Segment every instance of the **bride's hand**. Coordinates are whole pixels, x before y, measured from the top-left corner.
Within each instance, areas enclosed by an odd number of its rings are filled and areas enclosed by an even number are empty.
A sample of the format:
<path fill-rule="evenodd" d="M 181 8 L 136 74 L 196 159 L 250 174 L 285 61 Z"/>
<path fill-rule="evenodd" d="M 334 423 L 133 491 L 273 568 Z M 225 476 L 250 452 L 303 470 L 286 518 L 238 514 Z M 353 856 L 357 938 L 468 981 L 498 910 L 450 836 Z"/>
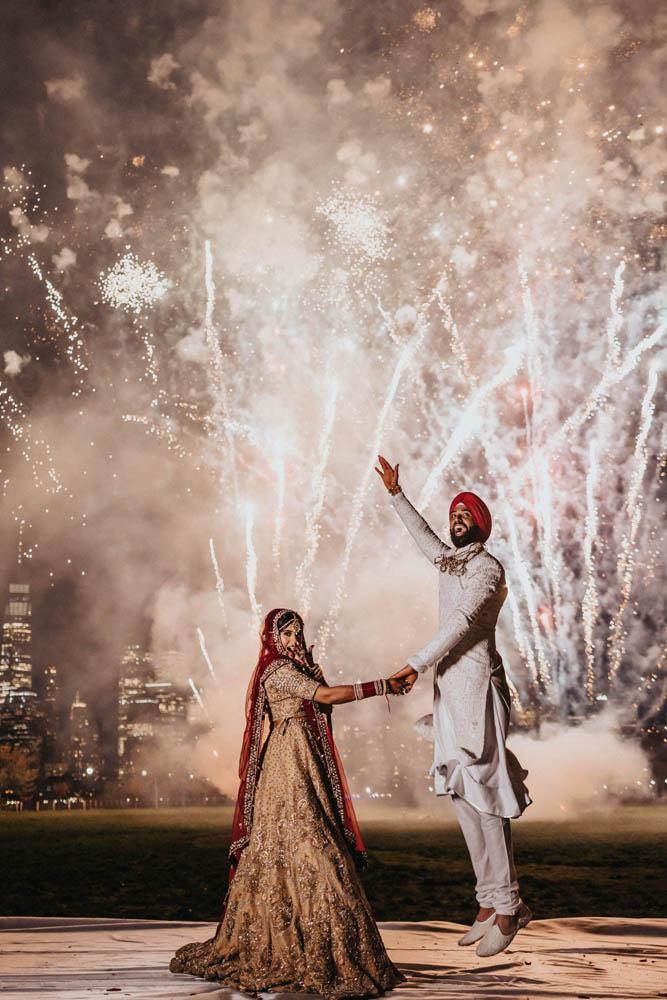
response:
<path fill-rule="evenodd" d="M 322 669 L 320 668 L 319 664 L 315 663 L 312 653 L 313 645 L 304 650 L 304 661 L 313 677 L 323 683 L 325 683 Z"/>
<path fill-rule="evenodd" d="M 402 695 L 409 692 L 412 685 L 407 682 L 406 678 L 392 678 L 387 679 L 388 692 L 394 695 Z"/>

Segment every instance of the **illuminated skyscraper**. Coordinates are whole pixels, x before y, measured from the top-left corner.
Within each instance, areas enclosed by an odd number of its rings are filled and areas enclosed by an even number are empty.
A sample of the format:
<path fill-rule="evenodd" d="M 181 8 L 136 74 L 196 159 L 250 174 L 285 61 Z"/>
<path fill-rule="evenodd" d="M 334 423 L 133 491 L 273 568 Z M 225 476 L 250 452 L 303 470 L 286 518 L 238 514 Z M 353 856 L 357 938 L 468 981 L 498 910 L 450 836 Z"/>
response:
<path fill-rule="evenodd" d="M 101 758 L 99 744 L 99 732 L 97 727 L 91 719 L 87 703 L 81 700 L 78 691 L 70 710 L 70 766 L 73 777 L 79 781 L 92 784 L 100 780 Z"/>
<path fill-rule="evenodd" d="M 9 583 L 9 599 L 5 609 L 2 631 L 2 641 L 0 647 L 0 707 L 6 703 L 11 692 L 22 691 L 32 691 L 32 672 L 31 639 L 32 639 L 30 585 L 21 583 Z"/>
<path fill-rule="evenodd" d="M 178 653 L 162 654 L 158 666 L 154 662 L 152 654 L 136 644 L 126 648 L 121 664 L 118 699 L 118 756 L 120 777 L 142 770 L 153 752 L 162 748 L 171 748 L 194 736 L 188 715 L 192 698 L 189 690 L 174 683 L 172 671 L 182 673 L 183 669 Z"/>
<path fill-rule="evenodd" d="M 138 767 L 145 750 L 154 746 L 159 722 L 158 700 L 155 691 L 155 673 L 152 655 L 137 645 L 129 645 L 126 649 L 121 662 L 118 697 L 118 749 L 119 773 L 121 777 Z"/>
<path fill-rule="evenodd" d="M 43 754 L 44 772 L 51 777 L 63 775 L 67 769 L 68 763 L 61 740 L 59 706 L 59 686 L 58 669 L 53 664 L 43 668 L 41 702 L 42 706 L 43 720 L 42 728 L 44 737 Z"/>
<path fill-rule="evenodd" d="M 38 702 L 33 686 L 31 644 L 32 640 L 30 585 L 25 583 L 10 583 L 8 603 L 5 608 L 0 649 L 0 742 L 24 747 L 38 753 L 40 749 L 42 740 Z"/>

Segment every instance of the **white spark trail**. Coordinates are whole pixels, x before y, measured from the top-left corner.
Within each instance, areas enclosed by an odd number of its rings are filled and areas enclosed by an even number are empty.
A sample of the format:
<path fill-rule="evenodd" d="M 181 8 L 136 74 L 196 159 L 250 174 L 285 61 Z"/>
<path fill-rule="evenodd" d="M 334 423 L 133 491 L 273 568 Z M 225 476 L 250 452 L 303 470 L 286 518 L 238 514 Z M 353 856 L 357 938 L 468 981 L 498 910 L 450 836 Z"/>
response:
<path fill-rule="evenodd" d="M 206 304 L 204 325 L 206 342 L 212 358 L 213 384 L 213 414 L 219 442 L 223 443 L 221 437 L 223 433 L 227 446 L 229 465 L 228 472 L 231 472 L 234 495 L 237 507 L 239 503 L 235 448 L 226 402 L 226 389 L 224 381 L 224 361 L 217 332 L 213 322 L 216 297 L 216 290 L 212 273 L 213 261 L 210 240 L 205 240 L 205 276 Z"/>
<path fill-rule="evenodd" d="M 482 428 L 481 412 L 486 401 L 493 392 L 516 374 L 521 365 L 526 345 L 522 342 L 513 346 L 507 350 L 505 363 L 499 372 L 486 383 L 475 390 L 464 405 L 462 414 L 448 441 L 447 445 L 432 469 L 423 487 L 416 506 L 421 510 L 429 504 L 438 487 L 444 469 L 456 456 L 467 440 Z"/>
<path fill-rule="evenodd" d="M 320 519 L 326 497 L 326 485 L 325 472 L 331 449 L 331 439 L 336 416 L 339 381 L 332 378 L 330 393 L 326 406 L 323 426 L 319 437 L 317 449 L 319 461 L 314 473 L 313 484 L 314 504 L 306 514 L 306 524 L 305 533 L 307 546 L 305 554 L 296 572 L 295 587 L 299 605 L 305 617 L 309 614 L 312 598 L 313 582 L 307 575 L 315 560 L 320 540 Z"/>
<path fill-rule="evenodd" d="M 522 301 L 524 317 L 524 326 L 526 333 L 526 359 L 531 395 L 534 401 L 537 385 L 541 386 L 541 370 L 537 346 L 539 339 L 539 331 L 527 274 L 521 262 L 518 263 L 519 273 L 522 290 Z"/>
<path fill-rule="evenodd" d="M 278 486 L 278 490 L 272 547 L 272 552 L 275 570 L 278 574 L 280 570 L 281 547 L 284 512 L 285 488 L 285 463 L 284 454 L 279 446 L 275 451 L 275 470 L 277 474 Z"/>
<path fill-rule="evenodd" d="M 210 672 L 217 686 L 218 683 L 218 678 L 217 676 L 206 647 L 205 637 L 203 632 L 199 626 L 196 630 L 201 651 Z"/>
<path fill-rule="evenodd" d="M 585 648 L 587 662 L 586 693 L 589 700 L 593 701 L 595 684 L 595 651 L 594 638 L 598 612 L 598 597 L 596 583 L 594 544 L 598 529 L 598 510 L 595 498 L 599 469 L 597 457 L 597 440 L 591 440 L 589 444 L 588 471 L 586 483 L 587 511 L 585 525 L 584 554 L 586 573 L 586 588 L 582 604 Z"/>
<path fill-rule="evenodd" d="M 508 586 L 508 600 L 511 611 L 515 636 L 519 650 L 521 656 L 527 664 L 534 682 L 537 682 L 538 678 L 537 666 L 533 650 L 529 640 L 523 628 L 521 615 L 519 610 L 519 606 L 512 588 Z"/>
<path fill-rule="evenodd" d="M 621 261 L 615 272 L 613 286 L 610 295 L 610 316 L 607 323 L 606 331 L 609 348 L 609 361 L 612 368 L 617 368 L 620 359 L 621 347 L 618 334 L 624 319 L 619 307 L 619 302 L 624 290 L 623 274 L 625 270 L 625 261 Z"/>
<path fill-rule="evenodd" d="M 248 504 L 246 510 L 246 574 L 248 595 L 254 621 L 255 631 L 259 630 L 261 622 L 261 609 L 257 601 L 255 592 L 257 579 L 257 559 L 253 539 L 254 513 L 252 505 Z"/>
<path fill-rule="evenodd" d="M 387 419 L 401 380 L 412 362 L 413 358 L 425 335 L 425 325 L 421 319 L 417 323 L 418 331 L 412 339 L 400 352 L 381 412 L 378 418 L 368 459 L 360 484 L 354 494 L 344 550 L 333 600 L 327 616 L 320 629 L 318 637 L 318 647 L 323 655 L 341 606 L 344 587 L 353 546 L 363 518 L 363 505 L 370 480 L 373 475 Z"/>
<path fill-rule="evenodd" d="M 32 426 L 21 403 L 17 400 L 0 378 L 0 416 L 20 450 L 21 455 L 30 468 L 36 487 L 50 493 L 60 493 L 65 488 L 54 465 L 49 443 L 44 439 L 35 440 L 33 433 Z M 44 448 L 45 460 L 33 454 L 39 446 Z M 46 467 L 46 474 L 50 482 L 43 480 L 44 467 Z"/>
<path fill-rule="evenodd" d="M 439 282 L 434 289 L 440 309 L 444 317 L 444 327 L 450 335 L 450 344 L 452 352 L 459 362 L 464 378 L 474 387 L 478 380 L 476 376 L 471 370 L 469 357 L 455 321 L 449 304 L 445 299 Z"/>
<path fill-rule="evenodd" d="M 532 629 L 533 638 L 539 669 L 539 676 L 545 692 L 550 699 L 553 695 L 551 672 L 539 626 L 537 607 L 533 583 L 526 563 L 519 549 L 518 538 L 514 520 L 509 502 L 505 499 L 504 506 L 517 573 L 523 589 Z"/>
<path fill-rule="evenodd" d="M 521 389 L 534 502 L 534 514 L 549 587 L 551 592 L 551 607 L 554 624 L 558 626 L 558 612 L 560 608 L 560 579 L 553 545 L 553 501 L 548 457 L 535 434 L 544 390 L 542 368 L 539 351 L 539 329 L 527 273 L 520 261 L 519 269 L 526 336 L 526 364 L 530 389 L 525 387 Z M 528 401 L 529 393 L 532 414 Z"/>
<path fill-rule="evenodd" d="M 660 342 L 667 331 L 667 321 L 663 321 L 652 334 L 646 336 L 629 352 L 624 361 L 614 369 L 607 370 L 585 403 L 581 404 L 567 420 L 553 438 L 553 444 L 570 435 L 582 425 L 595 411 L 602 400 L 614 386 L 621 382 L 635 368 L 641 357 L 646 351 Z"/>
<path fill-rule="evenodd" d="M 623 537 L 618 563 L 618 575 L 621 580 L 622 599 L 618 611 L 610 625 L 610 634 L 608 642 L 610 656 L 609 671 L 610 684 L 614 681 L 625 651 L 625 633 L 623 627 L 623 619 L 631 593 L 635 554 L 634 546 L 643 510 L 643 505 L 640 493 L 643 479 L 648 461 L 648 451 L 646 445 L 655 409 L 654 396 L 658 378 L 658 361 L 654 360 L 650 368 L 646 392 L 642 404 L 640 427 L 636 440 L 634 453 L 635 467 L 631 480 L 625 507 L 630 523 L 630 531 Z"/>
<path fill-rule="evenodd" d="M 187 679 L 197 701 L 204 712 L 208 715 L 208 712 L 201 697 L 199 692 L 196 687 L 192 678 L 191 677 Z"/>
<path fill-rule="evenodd" d="M 552 595 L 552 608 L 554 623 L 557 628 L 559 621 L 559 610 L 561 606 L 561 595 L 560 574 L 556 559 L 554 547 L 552 482 L 550 472 L 548 458 L 543 451 L 538 451 L 535 457 L 537 500 L 537 505 L 542 528 L 541 533 L 544 558 Z"/>
<path fill-rule="evenodd" d="M 224 600 L 224 581 L 221 573 L 216 555 L 213 538 L 209 538 L 209 549 L 216 580 L 216 593 L 222 616 L 225 630 L 227 629 L 227 622 L 225 605 Z"/>
<path fill-rule="evenodd" d="M 523 620 L 514 590 L 508 583 L 508 599 L 512 615 L 514 631 L 521 656 L 527 664 L 534 682 L 538 682 L 539 675 L 534 652 L 532 646 L 523 626 Z M 500 454 L 484 440 L 482 444 L 489 468 L 497 481 L 502 482 L 509 480 L 510 467 L 506 456 Z M 503 492 L 505 515 L 513 532 L 517 536 L 516 524 L 512 504 L 508 502 L 506 495 Z"/>
<path fill-rule="evenodd" d="M 79 376 L 84 376 L 88 369 L 81 356 L 84 343 L 77 329 L 78 317 L 68 315 L 63 306 L 63 296 L 55 287 L 49 279 L 45 277 L 34 255 L 30 253 L 28 260 L 31 269 L 37 278 L 47 287 L 47 300 L 51 308 L 63 326 L 67 339 L 66 353 L 77 372 Z M 75 396 L 79 395 L 85 382 L 84 378 L 80 377 L 78 387 L 72 391 Z"/>

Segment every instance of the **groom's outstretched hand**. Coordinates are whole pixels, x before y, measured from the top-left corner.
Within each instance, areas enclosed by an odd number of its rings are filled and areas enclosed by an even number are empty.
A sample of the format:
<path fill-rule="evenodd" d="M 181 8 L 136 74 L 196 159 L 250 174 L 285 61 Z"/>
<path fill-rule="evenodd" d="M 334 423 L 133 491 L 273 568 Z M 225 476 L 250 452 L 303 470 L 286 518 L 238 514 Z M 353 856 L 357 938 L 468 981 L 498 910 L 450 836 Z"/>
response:
<path fill-rule="evenodd" d="M 403 693 L 409 693 L 418 677 L 418 673 L 411 665 L 405 665 L 402 669 L 391 675 L 390 680 L 399 679 L 403 679 Z"/>
<path fill-rule="evenodd" d="M 383 456 L 378 455 L 378 461 L 381 468 L 375 467 L 375 471 L 379 474 L 387 490 L 396 490 L 398 487 L 398 472 L 399 464 L 397 463 L 394 469 Z"/>

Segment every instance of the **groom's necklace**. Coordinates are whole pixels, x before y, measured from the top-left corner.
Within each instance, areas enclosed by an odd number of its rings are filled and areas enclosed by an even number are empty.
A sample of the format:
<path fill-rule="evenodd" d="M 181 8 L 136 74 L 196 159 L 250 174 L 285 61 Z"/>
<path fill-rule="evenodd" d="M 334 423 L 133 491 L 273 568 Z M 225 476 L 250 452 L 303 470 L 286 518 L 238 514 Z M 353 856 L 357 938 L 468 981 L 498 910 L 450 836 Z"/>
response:
<path fill-rule="evenodd" d="M 438 566 L 441 572 L 447 572 L 452 575 L 457 576 L 463 576 L 466 572 L 466 568 L 469 561 L 481 551 L 483 547 L 482 543 L 477 542 L 472 545 L 469 551 L 464 557 L 450 556 L 442 555 L 435 560 L 435 565 Z"/>

